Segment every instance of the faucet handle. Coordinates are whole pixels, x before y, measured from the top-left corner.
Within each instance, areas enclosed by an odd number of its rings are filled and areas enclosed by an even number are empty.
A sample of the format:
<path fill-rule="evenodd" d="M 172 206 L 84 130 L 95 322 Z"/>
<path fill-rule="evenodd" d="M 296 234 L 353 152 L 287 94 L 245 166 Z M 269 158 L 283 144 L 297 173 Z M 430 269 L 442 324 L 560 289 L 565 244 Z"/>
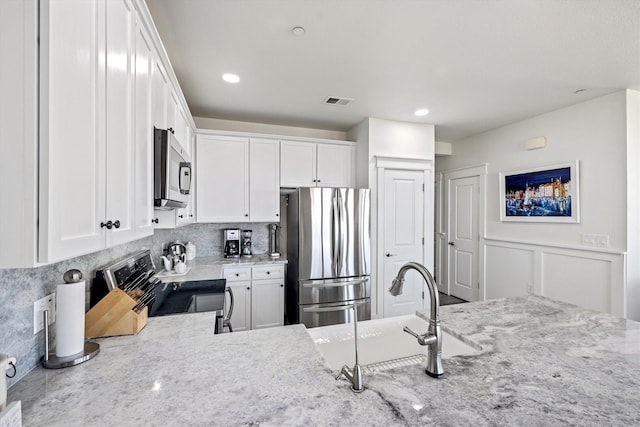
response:
<path fill-rule="evenodd" d="M 411 335 L 416 338 L 419 344 L 423 346 L 431 345 L 437 341 L 437 337 L 434 335 L 422 334 L 424 335 L 419 335 L 410 329 L 409 327 L 405 326 L 403 329 L 403 331 Z"/>

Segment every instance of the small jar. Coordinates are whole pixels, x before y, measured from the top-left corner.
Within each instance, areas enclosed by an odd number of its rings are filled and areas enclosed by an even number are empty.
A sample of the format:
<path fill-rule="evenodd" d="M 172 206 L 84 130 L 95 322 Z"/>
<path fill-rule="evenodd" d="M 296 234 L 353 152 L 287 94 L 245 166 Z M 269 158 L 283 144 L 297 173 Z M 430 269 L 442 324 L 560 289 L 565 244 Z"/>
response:
<path fill-rule="evenodd" d="M 195 259 L 196 255 L 196 247 L 193 243 L 189 241 L 186 245 L 186 257 L 187 261 Z"/>

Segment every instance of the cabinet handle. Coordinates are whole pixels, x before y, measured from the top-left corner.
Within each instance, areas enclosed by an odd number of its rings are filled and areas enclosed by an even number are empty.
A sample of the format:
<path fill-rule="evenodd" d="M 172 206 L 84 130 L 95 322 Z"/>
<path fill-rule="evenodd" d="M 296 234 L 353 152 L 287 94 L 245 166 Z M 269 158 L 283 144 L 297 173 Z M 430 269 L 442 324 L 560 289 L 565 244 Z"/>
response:
<path fill-rule="evenodd" d="M 177 217 L 181 218 L 184 218 L 184 215 L 180 215 Z"/>
<path fill-rule="evenodd" d="M 269 275 L 270 273 L 270 271 L 267 271 L 266 274 Z"/>
<path fill-rule="evenodd" d="M 246 214 L 243 216 L 247 217 L 250 215 Z"/>
<path fill-rule="evenodd" d="M 235 273 L 235 276 L 238 277 L 239 277 L 239 273 Z"/>
<path fill-rule="evenodd" d="M 275 216 L 278 217 L 279 215 L 280 214 L 276 213 Z"/>
<path fill-rule="evenodd" d="M 248 290 L 250 290 L 250 287 L 245 288 Z"/>
<path fill-rule="evenodd" d="M 173 128 L 168 128 L 169 131 L 173 134 L 175 134 L 175 132 Z"/>
<path fill-rule="evenodd" d="M 118 220 L 116 220 L 113 224 L 116 229 L 119 229 L 120 227 L 120 221 Z"/>
<path fill-rule="evenodd" d="M 282 284 L 280 284 L 280 287 L 284 287 L 284 285 Z"/>
<path fill-rule="evenodd" d="M 191 214 L 190 213 L 189 217 L 193 217 L 195 215 Z"/>
<path fill-rule="evenodd" d="M 314 182 L 314 183 L 318 181 L 314 179 L 311 181 Z"/>
<path fill-rule="evenodd" d="M 318 183 L 322 181 L 318 179 L 316 182 L 318 182 Z"/>
<path fill-rule="evenodd" d="M 111 228 L 112 230 L 113 224 L 110 220 L 105 223 L 106 222 L 101 222 L 100 225 L 101 228 L 106 228 L 110 230 Z"/>
<path fill-rule="evenodd" d="M 151 222 L 152 223 L 158 224 L 159 222 L 159 218 L 154 218 L 156 219 L 152 219 Z"/>

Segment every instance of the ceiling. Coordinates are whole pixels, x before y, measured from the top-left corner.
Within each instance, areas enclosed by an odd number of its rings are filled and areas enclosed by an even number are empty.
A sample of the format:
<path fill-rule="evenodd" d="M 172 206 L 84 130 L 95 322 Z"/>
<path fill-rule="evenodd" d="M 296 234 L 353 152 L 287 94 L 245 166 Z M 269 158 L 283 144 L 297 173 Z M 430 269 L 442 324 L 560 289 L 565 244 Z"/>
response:
<path fill-rule="evenodd" d="M 212 118 L 345 131 L 368 117 L 434 124 L 438 141 L 452 141 L 625 88 L 640 90 L 640 0 L 219 0 L 146 0 L 193 115 Z M 323 104 L 328 95 L 354 99 L 346 106 Z M 222 81 L 222 73 L 236 73 L 242 80 L 235 85 Z M 414 110 L 425 107 L 431 112 L 425 117 L 415 117 Z M 302 26 L 307 31 L 301 37 L 291 34 L 294 27 Z"/>

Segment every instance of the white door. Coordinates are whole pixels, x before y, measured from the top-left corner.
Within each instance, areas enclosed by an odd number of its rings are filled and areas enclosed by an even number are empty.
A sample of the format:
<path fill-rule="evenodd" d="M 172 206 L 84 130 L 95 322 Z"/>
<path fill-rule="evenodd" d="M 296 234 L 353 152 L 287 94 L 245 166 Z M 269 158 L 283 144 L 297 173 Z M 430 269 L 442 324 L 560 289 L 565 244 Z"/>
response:
<path fill-rule="evenodd" d="M 424 171 L 398 170 L 387 169 L 385 172 L 383 193 L 384 207 L 384 232 L 383 243 L 384 247 L 383 270 L 384 305 L 383 310 L 384 317 L 412 314 L 424 308 L 424 280 L 414 271 L 409 271 L 406 276 L 402 294 L 394 297 L 387 291 L 401 266 L 410 261 L 423 263 L 424 239 Z"/>
<path fill-rule="evenodd" d="M 478 271 L 478 253 L 479 249 L 478 212 L 479 176 L 474 176 L 449 180 L 449 277 L 449 288 L 451 295 L 469 301 L 477 301 L 479 284 Z"/>

